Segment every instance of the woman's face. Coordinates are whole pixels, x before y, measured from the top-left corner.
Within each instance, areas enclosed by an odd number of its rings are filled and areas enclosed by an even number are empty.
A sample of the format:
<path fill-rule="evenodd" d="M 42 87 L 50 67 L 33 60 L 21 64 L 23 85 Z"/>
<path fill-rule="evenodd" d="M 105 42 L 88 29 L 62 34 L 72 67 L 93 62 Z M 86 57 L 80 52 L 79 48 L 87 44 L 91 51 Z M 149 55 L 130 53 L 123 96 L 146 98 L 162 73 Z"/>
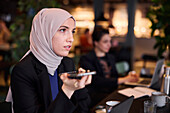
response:
<path fill-rule="evenodd" d="M 111 47 L 111 36 L 110 38 L 109 34 L 104 34 L 101 38 L 101 40 L 97 42 L 96 40 L 95 44 L 95 48 L 99 50 L 99 51 L 104 53 L 108 53 Z"/>
<path fill-rule="evenodd" d="M 75 21 L 71 18 L 68 19 L 61 25 L 52 39 L 52 43 L 53 51 L 59 56 L 67 56 L 71 48 L 72 44 L 74 40 L 73 38 L 73 34 L 75 31 Z"/>

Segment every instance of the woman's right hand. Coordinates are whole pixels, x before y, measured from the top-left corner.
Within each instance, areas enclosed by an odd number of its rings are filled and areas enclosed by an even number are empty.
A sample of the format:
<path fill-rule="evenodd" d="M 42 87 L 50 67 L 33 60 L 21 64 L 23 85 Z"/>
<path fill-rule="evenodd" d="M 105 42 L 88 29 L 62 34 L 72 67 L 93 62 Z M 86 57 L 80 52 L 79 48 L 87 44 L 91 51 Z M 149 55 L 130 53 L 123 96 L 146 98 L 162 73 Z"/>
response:
<path fill-rule="evenodd" d="M 126 77 L 126 81 L 127 80 L 126 82 L 136 82 L 139 80 L 139 74 L 138 74 L 134 71 L 130 71 Z"/>
<path fill-rule="evenodd" d="M 63 92 L 69 97 L 67 98 L 71 98 L 71 97 L 75 90 L 81 89 L 85 87 L 86 85 L 90 84 L 92 79 L 92 75 L 84 76 L 80 79 L 72 79 L 68 78 L 69 74 L 65 73 L 63 73 L 60 77 L 63 82 L 63 86 L 62 87 Z M 85 73 L 86 71 L 84 69 L 80 68 L 78 69 L 79 73 Z"/>
<path fill-rule="evenodd" d="M 132 72 L 129 72 L 127 76 L 119 78 L 118 79 L 118 84 L 121 84 L 127 82 L 137 82 L 139 79 L 139 74 L 138 74 L 134 71 L 130 71 Z"/>

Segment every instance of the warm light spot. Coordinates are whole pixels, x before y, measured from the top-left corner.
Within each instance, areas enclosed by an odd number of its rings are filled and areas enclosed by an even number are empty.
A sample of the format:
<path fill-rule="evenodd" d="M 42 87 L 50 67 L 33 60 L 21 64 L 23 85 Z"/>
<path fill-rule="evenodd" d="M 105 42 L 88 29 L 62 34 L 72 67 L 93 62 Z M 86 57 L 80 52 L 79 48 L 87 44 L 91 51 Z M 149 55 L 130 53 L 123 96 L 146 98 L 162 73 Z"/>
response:
<path fill-rule="evenodd" d="M 157 28 L 154 32 L 154 36 L 158 36 L 160 33 L 160 32 Z"/>
<path fill-rule="evenodd" d="M 142 27 L 141 30 L 142 33 L 145 33 L 146 32 L 146 28 L 144 27 Z"/>
<path fill-rule="evenodd" d="M 135 22 L 134 33 L 137 38 L 150 38 L 151 36 L 150 37 L 151 31 L 151 29 L 150 28 L 152 24 L 150 20 L 147 18 L 142 17 L 142 13 L 141 10 L 136 10 L 135 17 Z"/>

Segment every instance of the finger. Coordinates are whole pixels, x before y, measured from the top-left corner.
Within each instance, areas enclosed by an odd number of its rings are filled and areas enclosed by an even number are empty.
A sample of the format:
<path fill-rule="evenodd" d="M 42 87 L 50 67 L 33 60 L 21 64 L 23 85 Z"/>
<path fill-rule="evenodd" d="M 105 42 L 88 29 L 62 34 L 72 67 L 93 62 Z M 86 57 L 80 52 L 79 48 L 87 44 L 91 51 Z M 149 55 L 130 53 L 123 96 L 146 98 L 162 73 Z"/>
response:
<path fill-rule="evenodd" d="M 80 67 L 78 70 L 79 73 L 85 73 L 86 71 L 86 70 Z"/>
<path fill-rule="evenodd" d="M 136 74 L 136 71 L 131 71 L 132 74 Z"/>
<path fill-rule="evenodd" d="M 86 83 L 86 85 L 91 84 L 92 79 L 92 75 L 89 75 L 87 78 L 85 85 Z"/>
<path fill-rule="evenodd" d="M 77 88 L 79 87 L 79 82 L 77 81 L 74 82 L 74 87 Z"/>
<path fill-rule="evenodd" d="M 86 83 L 85 85 L 86 81 L 86 78 L 87 80 L 88 76 L 83 76 L 79 82 L 79 86 L 82 88 L 85 87 Z"/>
<path fill-rule="evenodd" d="M 60 78 L 64 83 L 67 79 L 67 73 L 63 73 L 60 77 Z"/>
<path fill-rule="evenodd" d="M 65 73 L 64 73 L 60 75 L 60 78 L 61 80 L 65 78 L 67 74 Z"/>

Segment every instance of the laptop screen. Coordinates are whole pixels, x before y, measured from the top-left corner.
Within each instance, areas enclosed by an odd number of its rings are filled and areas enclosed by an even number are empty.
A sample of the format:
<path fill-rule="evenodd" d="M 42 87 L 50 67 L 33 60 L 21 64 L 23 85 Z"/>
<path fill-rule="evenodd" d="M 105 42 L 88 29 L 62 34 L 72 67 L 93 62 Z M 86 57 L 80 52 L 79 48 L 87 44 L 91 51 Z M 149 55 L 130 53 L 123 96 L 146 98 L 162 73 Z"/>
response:
<path fill-rule="evenodd" d="M 150 87 L 152 87 L 156 84 L 157 84 L 160 78 L 160 76 L 162 68 L 164 61 L 164 59 L 161 59 L 157 61 L 156 65 L 153 76 L 152 78 Z"/>
<path fill-rule="evenodd" d="M 112 109 L 110 113 L 128 113 L 132 104 L 133 100 L 134 100 L 134 96 L 132 96 L 130 97 L 122 102 L 121 102 L 118 104 L 112 107 Z"/>
<path fill-rule="evenodd" d="M 154 89 L 159 90 L 160 86 L 158 82 L 160 81 L 160 77 L 163 64 L 164 60 L 165 59 L 161 59 L 157 61 L 153 76 L 152 75 L 152 79 L 148 78 L 140 78 L 138 82 L 125 82 L 126 85 L 141 86 L 149 87 Z"/>

